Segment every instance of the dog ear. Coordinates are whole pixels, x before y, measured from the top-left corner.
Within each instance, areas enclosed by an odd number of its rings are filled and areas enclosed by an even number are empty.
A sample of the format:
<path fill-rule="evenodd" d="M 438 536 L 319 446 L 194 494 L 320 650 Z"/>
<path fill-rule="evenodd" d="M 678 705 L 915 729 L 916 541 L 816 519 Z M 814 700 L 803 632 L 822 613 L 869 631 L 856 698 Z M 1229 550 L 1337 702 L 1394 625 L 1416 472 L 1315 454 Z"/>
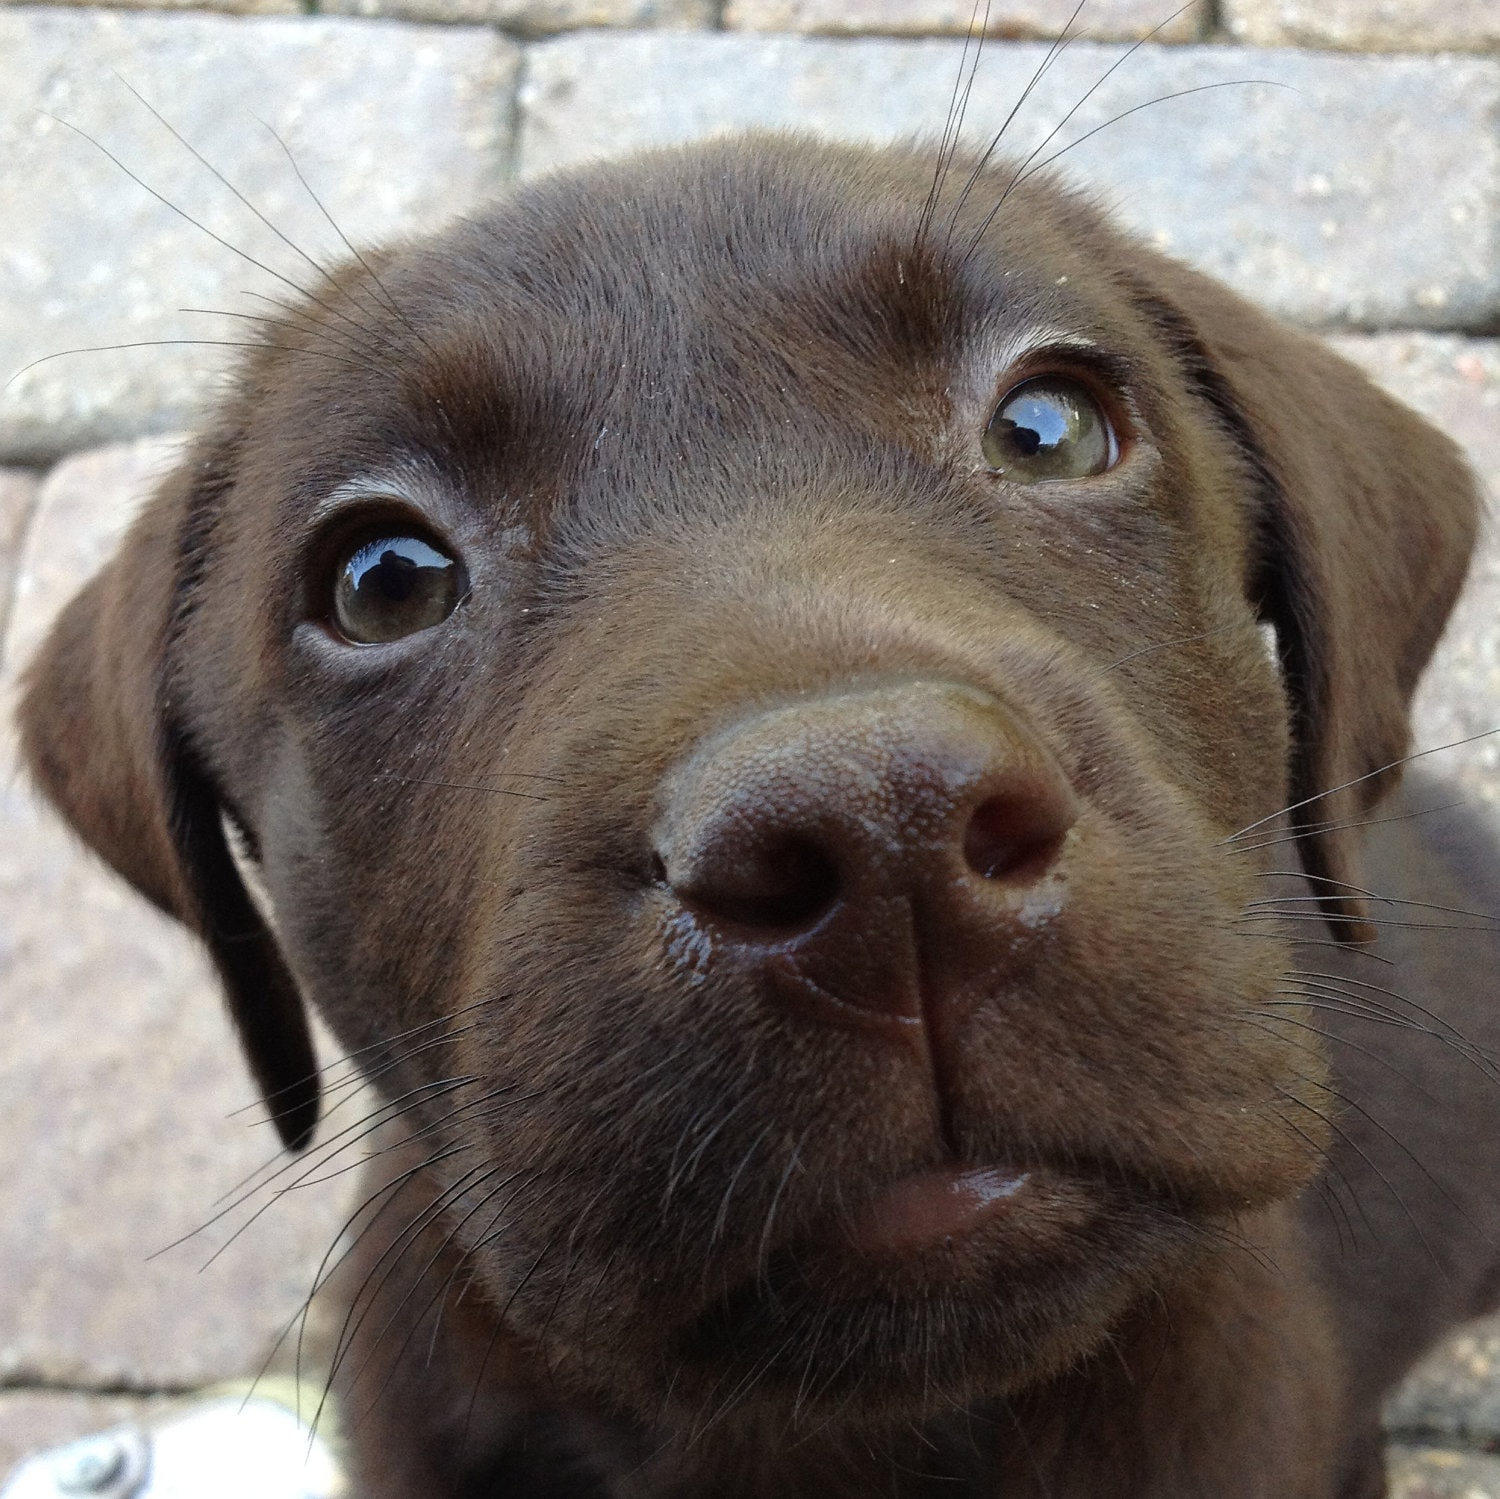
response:
<path fill-rule="evenodd" d="M 1360 883 L 1357 822 L 1395 783 L 1409 746 L 1411 697 L 1465 576 L 1478 525 L 1479 499 L 1475 482 L 1457 446 L 1312 337 L 1288 329 L 1208 279 L 1165 260 L 1142 273 L 1148 310 L 1183 359 L 1191 380 L 1235 441 L 1258 490 L 1256 570 L 1246 584 L 1263 618 L 1274 626 L 1293 711 L 1290 821 L 1334 936 L 1346 941 L 1369 941 L 1376 935 Z"/>
<path fill-rule="evenodd" d="M 304 1003 L 274 937 L 252 902 L 230 852 L 222 824 L 222 803 L 183 726 L 172 719 L 171 669 L 174 627 L 193 561 L 192 527 L 209 502 L 214 465 L 190 460 L 163 486 L 111 561 L 65 608 L 27 673 L 19 715 L 23 752 L 38 787 L 114 870 L 203 939 L 222 981 L 239 1038 L 282 1140 L 292 1150 L 305 1146 L 317 1122 L 319 1099 L 314 1053 Z"/>

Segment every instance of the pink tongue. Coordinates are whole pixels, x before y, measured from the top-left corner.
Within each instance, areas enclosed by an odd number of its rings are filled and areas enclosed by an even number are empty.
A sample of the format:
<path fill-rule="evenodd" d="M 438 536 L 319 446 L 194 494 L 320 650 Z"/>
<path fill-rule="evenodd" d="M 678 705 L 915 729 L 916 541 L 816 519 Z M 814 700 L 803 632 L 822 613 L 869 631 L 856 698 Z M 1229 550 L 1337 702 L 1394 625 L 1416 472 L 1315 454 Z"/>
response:
<path fill-rule="evenodd" d="M 951 1168 L 924 1172 L 900 1182 L 866 1205 L 857 1215 L 851 1228 L 851 1240 L 859 1251 L 879 1255 L 907 1251 L 966 1233 L 1025 1186 L 1030 1173 L 1011 1173 L 993 1167 L 965 1169 Z"/>

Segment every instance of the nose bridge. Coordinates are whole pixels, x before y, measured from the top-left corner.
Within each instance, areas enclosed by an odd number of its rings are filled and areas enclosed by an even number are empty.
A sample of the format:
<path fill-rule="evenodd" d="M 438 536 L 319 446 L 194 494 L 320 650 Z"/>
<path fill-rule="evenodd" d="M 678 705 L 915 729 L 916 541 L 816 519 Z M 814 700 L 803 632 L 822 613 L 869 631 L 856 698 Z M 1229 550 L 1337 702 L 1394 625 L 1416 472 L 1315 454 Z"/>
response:
<path fill-rule="evenodd" d="M 649 634 L 632 645 L 629 655 L 692 672 L 694 645 L 708 638 L 715 647 L 708 671 L 721 694 L 727 682 L 766 677 L 772 689 L 795 690 L 800 677 L 815 670 L 824 682 L 853 682 L 878 658 L 886 678 L 923 675 L 937 658 L 971 654 L 944 649 L 950 638 L 970 644 L 1000 628 L 1030 632 L 1025 611 L 1007 604 L 1005 581 L 987 559 L 975 558 L 967 500 L 943 476 L 906 462 L 908 472 L 862 476 L 851 455 L 844 464 L 800 462 L 789 475 L 735 468 L 679 491 L 670 485 L 650 498 L 652 514 L 642 530 L 633 504 L 616 498 L 625 532 L 592 524 L 570 539 L 557 585 L 570 591 L 563 608 L 570 629 L 617 651 L 622 613 L 651 624 Z"/>
<path fill-rule="evenodd" d="M 1078 810 L 1071 789 L 1039 737 L 1012 711 L 988 693 L 958 683 L 918 680 L 882 683 L 807 697 L 756 712 L 705 739 L 667 776 L 654 838 L 662 878 L 684 910 L 738 966 L 760 974 L 777 998 L 805 1017 L 929 1029 L 1023 939 L 1038 887 L 1055 879 L 1058 856 Z"/>

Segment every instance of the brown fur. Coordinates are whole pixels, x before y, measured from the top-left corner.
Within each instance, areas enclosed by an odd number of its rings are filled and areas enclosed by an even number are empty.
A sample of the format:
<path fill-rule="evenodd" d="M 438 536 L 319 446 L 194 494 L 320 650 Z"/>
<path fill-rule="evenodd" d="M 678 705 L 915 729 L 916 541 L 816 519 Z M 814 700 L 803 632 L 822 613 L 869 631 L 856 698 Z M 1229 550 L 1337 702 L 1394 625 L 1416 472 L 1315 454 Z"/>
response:
<path fill-rule="evenodd" d="M 967 250 L 1008 175 L 928 204 L 933 158 L 757 137 L 550 178 L 439 237 L 343 271 L 273 333 L 116 557 L 71 606 L 34 667 L 22 727 L 40 785 L 109 863 L 209 944 L 258 1079 L 289 1144 L 306 1143 L 318 1110 L 303 1002 L 312 1001 L 391 1101 L 377 1193 L 343 1278 L 351 1311 L 338 1371 L 366 1496 L 929 1494 L 1354 1499 L 1380 1494 L 1379 1398 L 1444 1327 L 1489 1305 L 1495 1288 L 1500 1100 L 1485 1063 L 1492 937 L 1394 928 L 1371 957 L 1371 890 L 1471 908 L 1499 895 L 1492 854 L 1432 817 L 1361 832 L 1406 748 L 1408 700 L 1466 570 L 1477 507 L 1455 448 L 1317 344 L 1115 231 L 1085 202 L 1032 180 Z M 371 515 L 413 517 L 465 557 L 472 593 L 442 625 L 382 646 L 350 647 L 325 624 L 337 539 Z M 1092 479 L 1021 485 L 987 470 L 978 439 L 999 396 L 1029 373 L 1086 373 L 1126 431 L 1124 461 Z M 961 1166 L 1027 1174 L 1011 1202 L 957 1231 L 884 1249 L 907 1190 Z M 264 922 L 230 858 L 221 821 L 237 826 L 275 914 Z M 972 837 L 1010 860 L 980 878 Z"/>

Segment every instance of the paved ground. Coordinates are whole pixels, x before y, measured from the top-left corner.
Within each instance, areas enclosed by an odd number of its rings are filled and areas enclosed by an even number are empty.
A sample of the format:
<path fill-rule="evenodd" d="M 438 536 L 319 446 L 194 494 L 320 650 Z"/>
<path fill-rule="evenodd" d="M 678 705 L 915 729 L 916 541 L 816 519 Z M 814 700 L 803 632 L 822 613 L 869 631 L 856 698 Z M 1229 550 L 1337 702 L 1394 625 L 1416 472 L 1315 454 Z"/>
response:
<path fill-rule="evenodd" d="M 16 673 L 67 593 L 100 559 L 219 377 L 227 341 L 317 258 L 342 253 L 325 212 L 360 243 L 421 228 L 469 208 L 519 174 L 729 126 L 768 124 L 884 138 L 938 130 L 960 61 L 967 0 L 342 0 L 308 16 L 299 0 L 142 10 L 0 5 L 0 379 L 23 370 L 0 394 L 0 706 L 7 722 Z M 10 729 L 0 727 L 0 1202 L 0 1474 L 23 1451 L 259 1366 L 295 1315 L 352 1201 L 350 1132 L 307 1166 L 285 1170 L 260 1122 L 201 962 L 179 934 L 106 878 L 33 803 L 13 773 Z M 1061 161 L 1152 238 L 1328 335 L 1390 388 L 1448 427 L 1500 494 L 1500 10 L 1493 0 L 1236 0 L 1170 17 L 1177 0 L 1091 0 L 1083 15 L 1095 37 L 1057 58 L 1007 135 L 1012 150 L 1051 153 L 1078 139 Z M 1500 1495 L 1500 1331 L 1477 1328 L 1443 1351 L 1392 1405 L 1394 1491 L 1404 1499 Z M 1441 745 L 1500 725 L 1500 546 L 1491 541 L 1420 706 L 1420 742 Z M 1040 65 L 1073 0 L 995 0 L 995 31 L 969 110 L 974 131 L 993 127 Z M 1500 811 L 1500 740 L 1444 754 L 1476 804 Z M 1165 25 L 1106 78 L 1127 43 Z M 315 199 L 263 121 L 286 141 Z"/>

